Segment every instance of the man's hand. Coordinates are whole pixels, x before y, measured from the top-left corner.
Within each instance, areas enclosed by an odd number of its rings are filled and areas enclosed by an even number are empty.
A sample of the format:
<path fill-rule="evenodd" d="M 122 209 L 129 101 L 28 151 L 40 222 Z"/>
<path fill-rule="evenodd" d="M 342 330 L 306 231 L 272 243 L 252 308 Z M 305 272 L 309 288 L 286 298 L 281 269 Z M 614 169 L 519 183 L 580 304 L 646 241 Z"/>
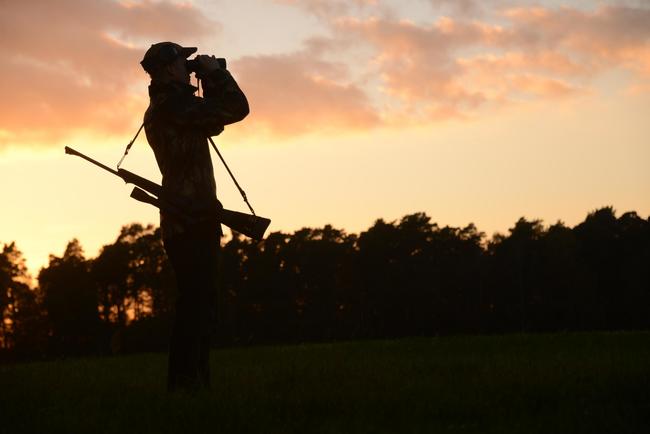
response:
<path fill-rule="evenodd" d="M 206 55 L 200 55 L 196 56 L 202 75 L 207 74 L 217 69 L 220 69 L 220 64 L 213 54 L 212 56 Z"/>

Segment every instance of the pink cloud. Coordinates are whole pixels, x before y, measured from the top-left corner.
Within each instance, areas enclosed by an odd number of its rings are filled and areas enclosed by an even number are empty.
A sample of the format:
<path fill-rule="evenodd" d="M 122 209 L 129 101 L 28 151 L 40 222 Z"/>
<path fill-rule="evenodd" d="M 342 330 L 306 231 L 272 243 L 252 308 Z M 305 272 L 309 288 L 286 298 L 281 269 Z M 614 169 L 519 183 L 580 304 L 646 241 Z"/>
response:
<path fill-rule="evenodd" d="M 535 52 L 507 51 L 497 54 L 476 55 L 466 58 L 459 58 L 458 61 L 465 70 L 481 70 L 486 74 L 504 74 L 510 71 L 527 71 L 531 72 L 536 71 L 548 74 L 556 74 L 566 76 L 588 76 L 592 74 L 592 70 L 586 66 L 572 59 L 569 55 L 551 50 L 544 50 Z"/>
<path fill-rule="evenodd" d="M 347 19 L 338 21 L 337 25 L 340 30 L 357 34 L 360 39 L 376 48 L 376 55 L 373 62 L 383 82 L 382 91 L 391 98 L 396 98 L 406 105 L 410 115 L 436 119 L 447 118 L 459 115 L 465 110 L 472 110 L 485 102 L 485 96 L 481 90 L 466 86 L 462 81 L 463 65 L 458 62 L 455 56 L 456 49 L 475 44 L 488 37 L 495 29 L 475 23 L 460 23 L 446 17 L 429 26 L 420 26 L 407 21 L 393 21 L 385 19 L 372 18 L 365 20 Z M 388 117 L 400 116 L 400 113 L 389 113 Z"/>
<path fill-rule="evenodd" d="M 370 105 L 367 96 L 360 87 L 347 82 L 347 69 L 341 65 L 320 60 L 307 51 L 286 55 L 277 55 L 245 57 L 233 63 L 233 70 L 237 71 L 237 78 L 251 102 L 251 113 L 247 119 L 247 128 L 257 128 L 275 135 L 286 136 L 318 131 L 352 130 L 369 128 L 379 123 L 379 118 Z"/>
<path fill-rule="evenodd" d="M 148 44 L 162 40 L 192 41 L 220 28 L 209 21 L 193 7 L 165 2 L 128 2 L 67 0 L 58 2 L 38 1 L 4 3 L 0 19 L 3 44 L 3 55 L 0 61 L 3 79 L 0 83 L 0 93 L 4 96 L 0 111 L 0 145 L 50 140 L 65 136 L 72 131 L 88 128 L 103 134 L 122 134 L 138 123 L 146 104 L 146 75 L 139 64 Z M 135 100 L 130 87 L 137 83 L 142 83 L 142 98 Z"/>
<path fill-rule="evenodd" d="M 472 19 L 440 18 L 428 24 L 416 23 L 398 18 L 382 4 L 360 1 L 356 3 L 314 0 L 279 0 L 314 14 L 330 24 L 333 36 L 316 38 L 305 42 L 305 50 L 287 55 L 248 57 L 234 64 L 238 75 L 251 99 L 252 113 L 248 122 L 280 135 L 299 134 L 315 130 L 370 128 L 379 124 L 400 125 L 476 116 L 484 109 L 499 107 L 509 103 L 540 99 L 563 99 L 588 92 L 591 79 L 608 68 L 623 67 L 647 71 L 648 11 L 613 7 L 585 11 L 569 8 L 552 9 L 537 7 L 503 10 L 500 24 L 478 19 L 481 9 L 477 2 L 467 1 L 458 4 L 445 0 L 431 0 L 432 4 L 470 13 Z M 347 57 L 350 65 L 366 67 L 356 79 L 343 64 L 322 60 Z M 356 57 L 355 47 L 370 48 L 371 57 Z"/>
<path fill-rule="evenodd" d="M 512 85 L 512 92 L 518 91 L 533 96 L 558 98 L 567 97 L 580 91 L 571 84 L 561 80 L 547 77 L 528 74 L 520 74 L 508 78 Z"/>
<path fill-rule="evenodd" d="M 636 81 L 626 87 L 632 92 L 643 92 L 650 88 L 650 9 L 646 7 L 601 7 L 593 9 L 530 7 L 497 9 L 497 21 L 482 14 L 482 3 L 475 1 L 428 0 L 434 7 L 452 13 L 427 23 L 403 20 L 383 2 L 370 0 L 275 0 L 317 16 L 330 27 L 331 34 L 304 41 L 303 49 L 292 53 L 251 56 L 231 60 L 232 71 L 249 97 L 251 108 L 245 131 L 262 130 L 282 137 L 318 131 L 361 130 L 388 123 L 427 122 L 476 116 L 483 110 L 522 100 L 568 98 L 588 91 L 594 78 L 607 70 L 622 68 L 633 72 Z M 164 39 L 194 45 L 203 38 L 221 31 L 220 25 L 208 19 L 195 7 L 163 1 L 97 1 L 67 0 L 55 3 L 44 1 L 8 2 L 0 15 L 0 33 L 3 43 L 0 119 L 0 145 L 50 140 L 87 127 L 101 134 L 130 134 L 137 125 L 147 104 L 146 75 L 138 65 L 148 44 Z M 495 5 L 505 4 L 505 0 L 492 0 Z"/>
<path fill-rule="evenodd" d="M 439 113 L 463 117 L 474 113 L 482 107 L 503 104 L 510 100 L 537 98 L 563 98 L 581 93 L 588 89 L 591 79 L 607 69 L 626 68 L 637 72 L 641 80 L 648 80 L 648 56 L 650 44 L 650 8 L 604 7 L 589 11 L 566 8 L 527 7 L 505 10 L 501 15 L 506 21 L 499 24 L 482 21 L 443 17 L 428 25 L 387 18 L 340 18 L 333 22 L 338 34 L 354 35 L 358 43 L 374 48 L 372 65 L 383 80 L 382 90 L 390 97 L 401 100 L 408 113 L 423 117 L 421 121 L 440 118 Z M 464 7 L 473 8 L 473 2 L 466 2 Z M 425 116 L 434 113 L 430 119 Z"/>
<path fill-rule="evenodd" d="M 291 5 L 302 9 L 311 14 L 324 19 L 331 19 L 350 14 L 356 11 L 361 10 L 367 7 L 375 7 L 379 6 L 379 0 L 273 0 L 277 3 Z"/>
<path fill-rule="evenodd" d="M 599 7 L 593 11 L 585 11 L 569 8 L 552 9 L 534 8 L 521 8 L 505 10 L 504 15 L 512 22 L 512 27 L 504 36 L 501 43 L 507 46 L 534 52 L 546 50 L 552 50 L 570 57 L 584 69 L 590 69 L 594 74 L 608 68 L 622 67 L 640 71 L 648 79 L 650 75 L 642 68 L 638 68 L 638 55 L 650 50 L 650 9 L 641 7 L 637 8 L 618 6 Z"/>

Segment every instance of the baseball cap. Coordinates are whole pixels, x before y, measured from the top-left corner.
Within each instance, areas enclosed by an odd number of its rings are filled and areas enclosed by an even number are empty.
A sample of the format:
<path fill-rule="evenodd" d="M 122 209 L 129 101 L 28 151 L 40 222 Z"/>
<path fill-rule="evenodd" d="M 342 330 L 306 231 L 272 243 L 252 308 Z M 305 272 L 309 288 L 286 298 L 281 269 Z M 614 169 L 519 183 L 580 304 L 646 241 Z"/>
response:
<path fill-rule="evenodd" d="M 143 59 L 140 63 L 146 72 L 151 73 L 158 69 L 171 63 L 181 55 L 185 59 L 197 51 L 197 47 L 182 47 L 181 45 L 171 42 L 160 42 L 155 44 L 152 44 L 145 54 Z"/>

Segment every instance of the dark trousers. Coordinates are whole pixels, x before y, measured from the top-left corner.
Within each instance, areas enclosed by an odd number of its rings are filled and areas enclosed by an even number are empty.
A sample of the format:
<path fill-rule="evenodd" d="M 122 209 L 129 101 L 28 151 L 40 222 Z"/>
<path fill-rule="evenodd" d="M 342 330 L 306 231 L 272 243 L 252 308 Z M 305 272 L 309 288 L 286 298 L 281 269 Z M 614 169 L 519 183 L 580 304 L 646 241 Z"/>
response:
<path fill-rule="evenodd" d="M 210 387 L 209 356 L 211 335 L 216 323 L 217 301 L 217 269 L 220 250 L 220 235 L 217 227 L 194 227 L 187 233 L 180 236 L 164 239 L 164 246 L 176 276 L 178 293 L 176 301 L 176 310 L 170 342 L 168 366 L 168 390 L 194 390 Z"/>

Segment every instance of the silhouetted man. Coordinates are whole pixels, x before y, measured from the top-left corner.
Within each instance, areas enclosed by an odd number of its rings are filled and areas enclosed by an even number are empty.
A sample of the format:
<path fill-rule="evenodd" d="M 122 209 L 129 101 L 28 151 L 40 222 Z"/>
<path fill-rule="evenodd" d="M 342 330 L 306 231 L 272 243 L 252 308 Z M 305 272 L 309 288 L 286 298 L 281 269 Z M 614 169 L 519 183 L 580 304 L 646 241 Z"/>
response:
<path fill-rule="evenodd" d="M 161 42 L 151 46 L 140 63 L 152 78 L 149 88 L 150 104 L 144 116 L 145 130 L 148 141 L 153 150 L 162 175 L 162 186 L 165 193 L 184 198 L 189 205 L 185 211 L 196 217 L 195 222 L 191 224 L 179 216 L 160 211 L 164 247 L 176 275 L 178 291 L 175 317 L 170 342 L 168 376 L 168 391 L 180 389 L 193 390 L 209 386 L 209 348 L 211 333 L 216 321 L 217 267 L 220 244 L 221 228 L 214 217 L 214 212 L 220 204 L 216 197 L 216 187 L 207 138 L 221 133 L 226 125 L 242 120 L 249 112 L 247 99 L 231 75 L 214 56 L 198 55 L 194 66 L 197 77 L 202 80 L 203 97 L 195 96 L 197 88 L 190 85 L 190 73 L 185 60 L 197 50 L 193 47 L 185 47 L 169 42 Z"/>

